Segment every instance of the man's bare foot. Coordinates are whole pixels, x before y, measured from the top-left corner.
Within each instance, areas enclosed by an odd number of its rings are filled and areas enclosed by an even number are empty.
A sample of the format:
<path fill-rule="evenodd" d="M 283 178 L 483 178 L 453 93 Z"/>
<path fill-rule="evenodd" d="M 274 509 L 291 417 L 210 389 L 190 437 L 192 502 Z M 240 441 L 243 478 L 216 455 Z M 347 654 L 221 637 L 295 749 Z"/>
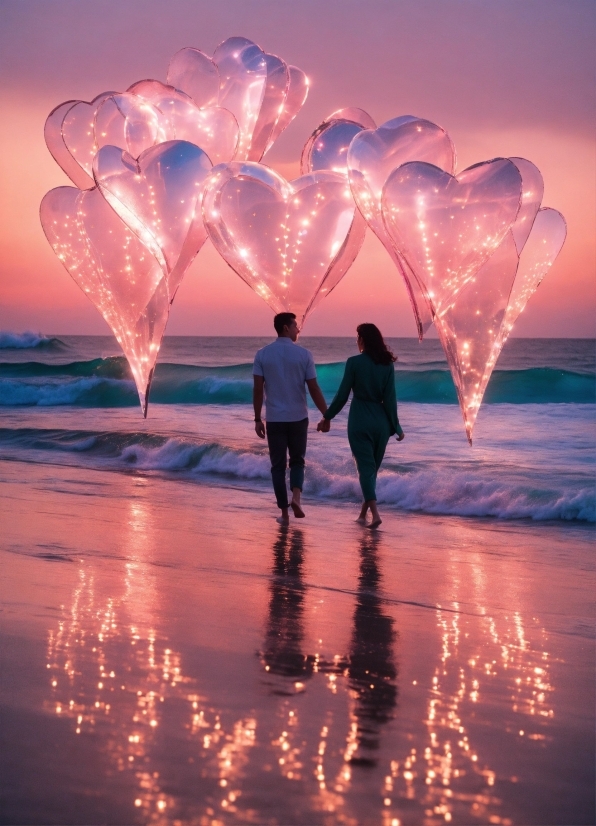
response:
<path fill-rule="evenodd" d="M 289 524 L 289 507 L 281 508 L 281 514 L 276 519 L 279 525 L 288 526 Z"/>
<path fill-rule="evenodd" d="M 375 530 L 382 524 L 382 520 L 379 516 L 377 519 L 373 519 L 373 521 L 366 527 L 371 530 Z"/>

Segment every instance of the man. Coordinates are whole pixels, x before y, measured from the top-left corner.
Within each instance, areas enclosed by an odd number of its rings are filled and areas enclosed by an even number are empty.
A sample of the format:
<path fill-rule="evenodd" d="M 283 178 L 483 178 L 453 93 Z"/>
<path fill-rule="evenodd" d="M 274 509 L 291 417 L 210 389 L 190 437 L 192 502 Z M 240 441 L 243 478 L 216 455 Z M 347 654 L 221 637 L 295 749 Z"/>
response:
<path fill-rule="evenodd" d="M 328 408 L 316 378 L 316 372 L 312 355 L 308 350 L 296 344 L 299 332 L 295 314 L 286 312 L 275 315 L 274 326 L 278 336 L 277 340 L 258 351 L 255 358 L 253 373 L 254 384 L 253 397 L 256 433 L 261 439 L 267 437 L 271 463 L 272 482 L 278 506 L 281 510 L 281 516 L 276 520 L 281 524 L 289 524 L 289 507 L 298 519 L 305 515 L 301 505 L 308 426 L 308 416 L 305 384 L 318 410 L 324 413 Z M 286 482 L 286 469 L 289 452 L 290 482 L 293 497 L 289 503 Z M 264 394 L 266 399 L 266 426 L 261 417 Z"/>

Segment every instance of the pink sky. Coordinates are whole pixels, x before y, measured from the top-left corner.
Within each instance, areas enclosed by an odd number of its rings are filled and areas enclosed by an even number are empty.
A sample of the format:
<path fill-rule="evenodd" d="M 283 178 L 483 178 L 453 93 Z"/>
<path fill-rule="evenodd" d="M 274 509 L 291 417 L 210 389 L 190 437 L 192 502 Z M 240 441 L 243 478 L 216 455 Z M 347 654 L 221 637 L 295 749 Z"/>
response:
<path fill-rule="evenodd" d="M 0 330 L 34 329 L 49 333 L 107 333 L 108 327 L 59 263 L 43 235 L 38 218 L 39 201 L 50 188 L 70 184 L 45 147 L 42 128 L 49 112 L 65 99 L 90 99 L 106 89 L 122 90 L 143 77 L 165 80 L 169 58 L 183 46 L 195 46 L 210 54 L 224 38 L 240 34 L 305 70 L 311 80 L 311 93 L 302 111 L 264 160 L 288 178 L 296 177 L 302 145 L 323 118 L 340 107 L 355 106 L 365 109 L 378 123 L 408 113 L 429 119 L 448 129 L 457 149 L 458 169 L 497 156 L 524 156 L 541 168 L 545 181 L 544 205 L 559 208 L 568 222 L 568 237 L 562 253 L 517 324 L 515 336 L 594 336 L 596 332 L 596 197 L 594 59 L 596 12 L 593 0 L 391 0 L 169 0 L 1 0 L 0 19 Z M 369 231 L 361 255 L 340 284 L 307 321 L 305 335 L 350 335 L 360 321 L 375 321 L 386 335 L 416 335 L 405 291 L 387 253 Z M 270 334 L 271 310 L 222 262 L 208 242 L 190 269 L 174 303 L 167 334 Z"/>

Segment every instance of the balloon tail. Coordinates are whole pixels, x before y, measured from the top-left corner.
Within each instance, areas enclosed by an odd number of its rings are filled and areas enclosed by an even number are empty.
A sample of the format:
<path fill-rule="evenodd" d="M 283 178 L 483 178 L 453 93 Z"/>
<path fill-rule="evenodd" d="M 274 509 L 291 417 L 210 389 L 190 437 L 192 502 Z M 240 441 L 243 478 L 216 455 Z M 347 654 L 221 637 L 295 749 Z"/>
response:
<path fill-rule="evenodd" d="M 150 372 L 147 381 L 144 392 L 138 389 L 139 398 L 143 415 L 146 420 L 148 412 L 149 395 L 154 372 L 154 366 Z"/>

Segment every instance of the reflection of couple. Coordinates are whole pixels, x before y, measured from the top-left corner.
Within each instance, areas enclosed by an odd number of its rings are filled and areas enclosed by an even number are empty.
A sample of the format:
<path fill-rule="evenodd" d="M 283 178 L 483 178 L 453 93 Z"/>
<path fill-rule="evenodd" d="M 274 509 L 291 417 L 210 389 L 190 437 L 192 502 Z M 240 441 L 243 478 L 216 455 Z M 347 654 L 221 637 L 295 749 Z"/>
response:
<path fill-rule="evenodd" d="M 267 437 L 271 462 L 272 481 L 278 506 L 281 510 L 280 524 L 288 524 L 290 507 L 297 519 L 305 516 L 301 504 L 308 425 L 305 384 L 315 404 L 323 415 L 317 427 L 318 431 L 329 432 L 330 420 L 338 414 L 353 392 L 348 421 L 348 438 L 356 463 L 364 501 L 357 521 L 365 525 L 368 509 L 372 517 L 369 528 L 377 528 L 381 523 L 376 501 L 376 478 L 390 436 L 395 434 L 400 442 L 404 437 L 397 414 L 393 363 L 396 359 L 386 345 L 378 328 L 372 324 L 360 324 L 357 329 L 357 344 L 361 354 L 348 359 L 340 387 L 329 408 L 318 385 L 312 353 L 296 344 L 299 331 L 294 313 L 280 313 L 274 317 L 274 326 L 279 338 L 257 352 L 253 368 L 254 385 L 253 396 L 256 434 L 261 438 Z M 286 472 L 289 453 L 291 500 L 287 501 Z M 266 426 L 261 417 L 264 396 L 266 403 Z"/>
<path fill-rule="evenodd" d="M 395 634 L 392 617 L 384 613 L 382 601 L 379 593 L 381 576 L 378 563 L 379 534 L 364 534 L 359 544 L 360 566 L 358 587 L 348 654 L 327 661 L 304 651 L 304 603 L 306 588 L 301 577 L 305 551 L 303 531 L 299 530 L 288 531 L 282 528 L 273 546 L 274 562 L 264 649 L 261 653 L 261 661 L 267 672 L 285 678 L 305 680 L 312 676 L 317 661 L 317 671 L 341 673 L 347 678 L 354 704 L 354 711 L 357 723 L 355 742 L 356 748 L 351 754 L 350 763 L 370 765 L 375 763 L 374 752 L 378 749 L 382 726 L 392 718 L 397 699 L 397 672 L 393 649 Z M 284 693 L 278 686 L 275 693 Z"/>

